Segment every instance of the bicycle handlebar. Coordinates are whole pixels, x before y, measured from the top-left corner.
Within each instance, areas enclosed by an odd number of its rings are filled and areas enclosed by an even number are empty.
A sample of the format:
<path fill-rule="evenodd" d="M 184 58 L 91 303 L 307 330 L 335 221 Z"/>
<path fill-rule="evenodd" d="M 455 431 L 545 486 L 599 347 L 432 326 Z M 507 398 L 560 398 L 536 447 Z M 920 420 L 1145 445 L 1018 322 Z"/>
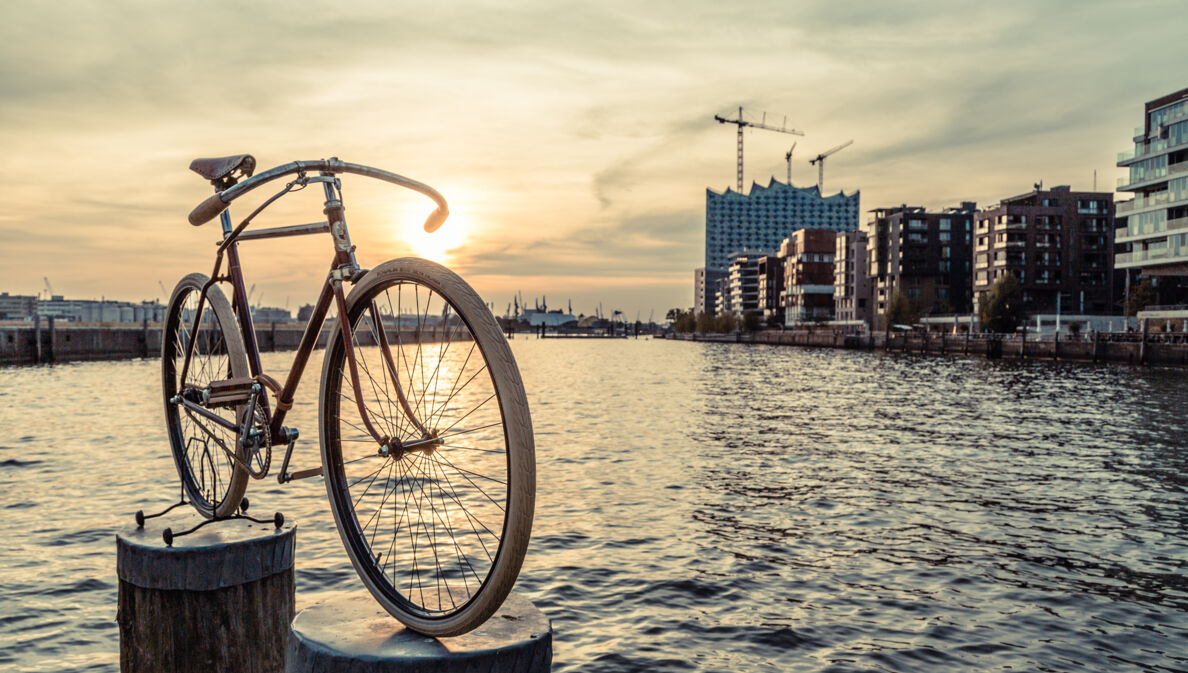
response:
<path fill-rule="evenodd" d="M 429 215 L 424 224 L 425 231 L 432 232 L 439 228 L 449 215 L 448 204 L 442 195 L 430 186 L 394 173 L 371 167 L 343 162 L 335 158 L 310 161 L 297 161 L 278 166 L 258 174 L 209 197 L 192 210 L 188 218 L 192 225 L 199 226 L 209 221 L 226 209 L 234 199 L 264 184 L 290 174 L 311 171 L 324 171 L 336 174 L 343 173 L 357 174 L 382 180 L 413 190 L 430 198 L 437 204 L 437 208 Z"/>

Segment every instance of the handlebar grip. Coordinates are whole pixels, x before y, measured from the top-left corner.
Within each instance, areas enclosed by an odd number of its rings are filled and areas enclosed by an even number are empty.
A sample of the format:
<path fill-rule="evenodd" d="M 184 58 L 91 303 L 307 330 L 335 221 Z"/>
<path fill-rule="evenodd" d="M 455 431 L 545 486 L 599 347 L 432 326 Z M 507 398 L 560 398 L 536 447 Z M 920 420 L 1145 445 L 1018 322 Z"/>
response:
<path fill-rule="evenodd" d="M 206 223 L 226 209 L 228 204 L 224 203 L 219 193 L 217 193 L 205 200 L 192 210 L 188 217 L 189 222 L 194 226 L 199 226 Z"/>
<path fill-rule="evenodd" d="M 445 221 L 449 215 L 449 211 L 444 207 L 438 207 L 429 215 L 424 224 L 424 230 L 429 233 L 436 231 Z"/>

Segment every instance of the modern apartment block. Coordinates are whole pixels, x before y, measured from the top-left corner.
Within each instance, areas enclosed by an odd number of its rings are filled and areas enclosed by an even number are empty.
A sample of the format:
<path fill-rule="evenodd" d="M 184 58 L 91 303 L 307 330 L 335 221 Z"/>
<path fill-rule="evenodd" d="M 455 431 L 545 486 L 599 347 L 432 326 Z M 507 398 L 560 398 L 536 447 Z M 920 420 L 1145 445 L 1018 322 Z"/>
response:
<path fill-rule="evenodd" d="M 972 202 L 963 202 L 960 206 L 929 213 L 922 207 L 899 206 L 875 209 L 867 227 L 867 275 L 872 286 L 873 298 L 873 328 L 885 329 L 884 315 L 897 290 L 923 315 L 967 313 L 971 310 L 970 278 L 972 255 L 972 228 L 977 206 Z"/>
<path fill-rule="evenodd" d="M 767 256 L 767 252 L 757 252 L 743 250 L 732 255 L 727 276 L 726 288 L 729 295 L 729 304 L 721 306 L 725 312 L 732 312 L 738 314 L 759 309 L 759 262 Z"/>
<path fill-rule="evenodd" d="M 768 255 L 759 260 L 757 269 L 758 291 L 758 306 L 762 313 L 764 326 L 784 325 L 785 312 L 782 292 L 784 284 L 784 259 L 776 255 Z"/>
<path fill-rule="evenodd" d="M 778 256 L 784 260 L 784 303 L 785 325 L 792 326 L 809 321 L 833 319 L 834 311 L 833 297 L 834 291 L 833 278 L 836 231 L 802 229 L 795 232 L 781 243 Z"/>
<path fill-rule="evenodd" d="M 1119 180 L 1118 191 L 1133 193 L 1133 199 L 1117 203 L 1117 223 L 1116 240 L 1122 249 L 1113 262 L 1123 277 L 1120 284 L 1128 288 L 1139 274 L 1151 278 L 1156 287 L 1160 304 L 1188 304 L 1188 88 L 1145 103 L 1144 124 L 1134 130 L 1134 150 L 1118 154 L 1118 166 L 1128 169 L 1129 175 Z"/>
<path fill-rule="evenodd" d="M 694 311 L 714 314 L 716 310 L 715 302 L 718 283 L 725 277 L 726 271 L 708 270 L 703 267 L 694 270 Z"/>
<path fill-rule="evenodd" d="M 871 321 L 871 287 L 866 268 L 867 248 L 867 233 L 863 231 L 839 232 L 836 237 L 834 261 L 834 307 L 835 319 L 839 321 L 862 321 L 869 325 Z"/>
<path fill-rule="evenodd" d="M 998 278 L 1012 272 L 1021 284 L 1025 313 L 1106 314 L 1114 312 L 1112 289 L 1112 263 L 1114 239 L 1114 205 L 1111 192 L 1073 192 L 1069 186 L 1059 186 L 1048 190 L 1039 189 L 1006 199 L 978 214 L 975 235 L 973 288 L 975 303 L 987 292 Z"/>
<path fill-rule="evenodd" d="M 724 273 L 728 270 L 733 252 L 741 250 L 758 250 L 773 251 L 794 231 L 801 229 L 815 229 L 833 231 L 850 231 L 858 229 L 860 192 L 846 195 L 843 191 L 827 197 L 820 195 L 816 187 L 799 188 L 773 178 L 766 187 L 754 183 L 747 195 L 728 189 L 721 193 L 706 189 L 705 264 L 695 275 L 695 297 L 697 310 L 716 304 L 715 300 L 698 293 L 698 279 L 710 279 L 714 272 Z M 704 288 L 713 287 L 712 283 L 704 282 Z"/>

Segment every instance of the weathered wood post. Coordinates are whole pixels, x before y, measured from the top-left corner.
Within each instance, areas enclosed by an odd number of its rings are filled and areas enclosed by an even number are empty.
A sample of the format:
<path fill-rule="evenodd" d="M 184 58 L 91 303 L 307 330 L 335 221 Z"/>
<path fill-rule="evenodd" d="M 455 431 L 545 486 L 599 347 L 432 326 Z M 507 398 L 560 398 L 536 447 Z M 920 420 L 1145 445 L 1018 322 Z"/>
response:
<path fill-rule="evenodd" d="M 1146 364 L 1146 346 L 1147 338 L 1148 320 L 1144 318 L 1140 321 L 1141 325 L 1141 337 L 1139 351 L 1139 364 Z"/>
<path fill-rule="evenodd" d="M 1058 330 L 1054 335 L 1054 345 L 1053 360 L 1059 360 L 1059 355 L 1060 335 Z"/>
<path fill-rule="evenodd" d="M 141 356 L 148 359 L 150 352 L 148 320 L 147 309 L 142 319 L 142 332 L 141 334 L 142 350 Z"/>
<path fill-rule="evenodd" d="M 552 667 L 552 629 L 548 619 L 525 597 L 513 592 L 487 622 L 472 632 L 457 637 L 433 638 L 408 630 L 383 610 L 368 593 L 361 590 L 337 593 L 302 611 L 293 622 L 288 649 L 287 670 L 293 673 L 408 673 L 412 672 L 453 673 L 492 671 L 524 673 L 547 673 Z"/>
<path fill-rule="evenodd" d="M 48 352 L 46 353 L 47 361 L 54 362 L 55 360 L 56 335 L 55 320 L 55 316 L 50 316 L 47 318 L 48 326 L 48 334 L 49 338 L 48 343 Z"/>
<path fill-rule="evenodd" d="M 41 330 L 40 317 L 39 313 L 35 313 L 33 317 L 34 329 L 34 348 L 33 355 L 35 364 L 40 364 L 42 361 L 42 349 Z"/>
<path fill-rule="evenodd" d="M 202 522 L 198 514 L 189 507 L 147 522 L 143 529 L 132 525 L 117 534 L 118 613 L 121 669 L 125 673 L 145 671 L 208 672 L 214 671 L 267 672 L 283 671 L 287 639 L 294 612 L 294 573 L 295 527 L 291 522 L 280 527 L 238 519 L 215 522 L 190 534 L 173 538 L 172 547 L 164 544 L 162 533 L 167 526 L 178 532 Z"/>

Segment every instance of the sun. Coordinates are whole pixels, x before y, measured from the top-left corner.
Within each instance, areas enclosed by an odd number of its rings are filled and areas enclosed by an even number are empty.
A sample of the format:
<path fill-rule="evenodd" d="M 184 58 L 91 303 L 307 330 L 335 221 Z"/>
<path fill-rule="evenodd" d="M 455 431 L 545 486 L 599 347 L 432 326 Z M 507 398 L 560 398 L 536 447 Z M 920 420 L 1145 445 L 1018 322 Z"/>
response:
<path fill-rule="evenodd" d="M 464 214 L 454 211 L 441 227 L 432 233 L 424 232 L 423 223 L 428 211 L 407 218 L 408 225 L 401 237 L 414 255 L 443 264 L 449 262 L 459 249 L 465 245 L 470 233 L 470 226 Z"/>

